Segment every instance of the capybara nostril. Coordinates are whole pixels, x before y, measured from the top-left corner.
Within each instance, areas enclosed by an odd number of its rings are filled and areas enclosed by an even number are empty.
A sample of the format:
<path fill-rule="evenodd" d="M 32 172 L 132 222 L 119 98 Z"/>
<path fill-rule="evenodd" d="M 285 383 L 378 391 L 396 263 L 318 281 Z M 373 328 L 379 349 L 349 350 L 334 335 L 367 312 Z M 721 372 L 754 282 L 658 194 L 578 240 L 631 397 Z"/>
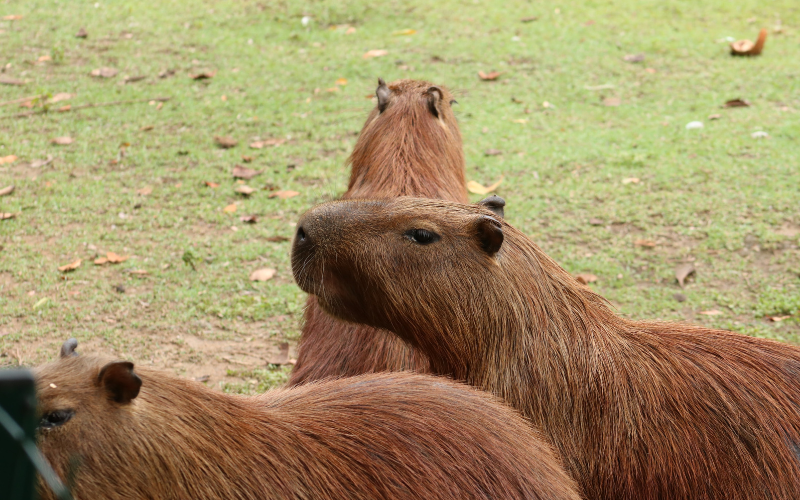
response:
<path fill-rule="evenodd" d="M 299 243 L 303 243 L 306 239 L 306 234 L 304 229 L 302 225 L 300 225 L 297 230 L 296 237 L 297 242 Z"/>

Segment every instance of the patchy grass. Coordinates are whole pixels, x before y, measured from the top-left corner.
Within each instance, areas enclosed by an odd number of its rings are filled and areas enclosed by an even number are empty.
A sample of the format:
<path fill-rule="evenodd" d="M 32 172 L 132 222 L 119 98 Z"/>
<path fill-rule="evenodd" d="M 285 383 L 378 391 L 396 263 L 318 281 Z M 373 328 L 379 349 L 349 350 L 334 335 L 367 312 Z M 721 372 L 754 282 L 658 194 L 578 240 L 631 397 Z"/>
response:
<path fill-rule="evenodd" d="M 23 15 L 20 20 L 0 20 L 3 76 L 25 81 L 23 86 L 0 85 L 0 102 L 36 95 L 75 94 L 71 99 L 48 105 L 46 114 L 14 119 L 16 113 L 42 110 L 42 98 L 27 109 L 11 103 L 0 107 L 0 156 L 17 155 L 17 161 L 0 165 L 0 188 L 14 183 L 14 194 L 0 198 L 0 211 L 19 214 L 0 225 L 0 364 L 37 363 L 53 357 L 65 337 L 78 336 L 82 350 L 133 359 L 195 377 L 211 375 L 209 385 L 246 393 L 274 383 L 287 373 L 262 368 L 279 341 L 297 339 L 305 297 L 292 282 L 288 240 L 300 213 L 314 204 L 337 197 L 347 186 L 344 162 L 371 107 L 376 78 L 423 78 L 450 86 L 459 93 L 457 113 L 465 140 L 468 178 L 486 184 L 506 176 L 497 192 L 508 201 L 507 218 L 534 238 L 570 271 L 597 274 L 596 288 L 629 317 L 686 320 L 792 342 L 799 341 L 800 263 L 800 6 L 794 0 L 725 2 L 582 1 L 567 3 L 416 1 L 375 5 L 366 1 L 87 3 L 45 1 L 4 3 L 0 15 Z M 754 38 L 762 25 L 771 29 L 763 56 L 732 59 L 723 37 Z M 250 167 L 265 172 L 246 184 L 259 190 L 247 199 L 235 193 L 231 169 L 251 155 Z M 683 291 L 676 284 L 672 269 L 689 260 L 698 270 Z M 91 260 L 109 251 L 131 257 L 121 264 L 94 266 Z M 249 273 L 261 267 L 275 267 L 278 275 L 266 283 L 249 282 Z M 59 112 L 60 107 L 135 100 L 143 102 Z M 740 97 L 753 102 L 750 108 L 720 109 L 726 100 Z M 88 73 L 103 66 L 120 70 L 114 78 L 94 78 Z M 216 147 L 214 136 L 232 136 L 239 144 L 229 150 Z M 287 199 L 269 198 L 270 189 L 295 190 L 301 195 Z M 496 82 L 479 81 L 478 70 L 504 72 Z M 282 139 L 281 145 L 250 150 L 251 141 Z M 83 264 L 66 275 L 56 269 L 79 258 Z M 365 59 L 361 56 L 370 49 L 387 49 L 387 56 Z M 60 135 L 74 138 L 73 144 L 58 146 L 49 142 Z M 642 63 L 624 62 L 625 54 L 645 54 Z M 213 78 L 195 81 L 188 75 L 215 71 Z M 258 214 L 257 224 L 242 223 L 238 216 Z M 702 130 L 686 130 L 686 123 L 704 121 Z M 635 245 L 638 239 L 656 242 L 654 249 Z M 34 168 L 33 161 L 52 157 L 51 163 Z M 765 318 L 785 315 L 792 316 L 776 324 Z M 86 39 L 73 37 L 82 26 L 89 33 Z M 709 309 L 721 310 L 717 316 L 698 315 Z M 752 138 L 755 131 L 768 132 L 769 138 Z M 170 97 L 162 106 L 148 100 Z M 779 19 L 784 32 L 772 33 Z M 503 154 L 484 156 L 491 147 Z M 195 268 L 183 261 L 188 251 Z M 392 35 L 410 28 L 414 35 Z M 222 209 L 236 203 L 234 214 Z"/>

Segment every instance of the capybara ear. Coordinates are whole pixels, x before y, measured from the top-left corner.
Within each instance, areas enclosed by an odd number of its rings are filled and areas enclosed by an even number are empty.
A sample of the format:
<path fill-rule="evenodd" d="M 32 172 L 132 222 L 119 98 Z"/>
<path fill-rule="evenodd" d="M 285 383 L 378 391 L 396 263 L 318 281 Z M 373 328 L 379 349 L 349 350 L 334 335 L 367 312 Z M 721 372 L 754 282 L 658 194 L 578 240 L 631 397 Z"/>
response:
<path fill-rule="evenodd" d="M 428 99 L 428 106 L 430 111 L 435 117 L 440 118 L 440 107 L 443 94 L 441 88 L 434 86 L 430 86 L 425 93 Z"/>
<path fill-rule="evenodd" d="M 391 96 L 391 91 L 388 87 L 383 79 L 379 77 L 378 82 L 378 86 L 376 90 L 376 94 L 378 101 L 378 108 L 381 113 L 385 110 L 388 105 L 390 96 Z"/>
<path fill-rule="evenodd" d="M 77 348 L 78 342 L 76 338 L 70 338 L 63 343 L 61 347 L 60 354 L 61 358 L 69 357 L 78 356 L 78 353 L 74 351 Z"/>
<path fill-rule="evenodd" d="M 504 217 L 504 207 L 506 203 L 504 199 L 496 195 L 492 195 L 476 203 L 493 212 L 500 217 Z"/>
<path fill-rule="evenodd" d="M 476 236 L 481 247 L 485 251 L 491 256 L 497 253 L 501 247 L 504 240 L 504 235 L 502 229 L 502 225 L 497 221 L 490 217 L 482 216 L 477 220 L 475 228 Z"/>
<path fill-rule="evenodd" d="M 97 381 L 98 386 L 104 387 L 111 399 L 118 403 L 126 404 L 138 396 L 142 382 L 138 375 L 133 371 L 134 366 L 133 363 L 125 361 L 107 363 L 101 370 L 98 376 Z"/>

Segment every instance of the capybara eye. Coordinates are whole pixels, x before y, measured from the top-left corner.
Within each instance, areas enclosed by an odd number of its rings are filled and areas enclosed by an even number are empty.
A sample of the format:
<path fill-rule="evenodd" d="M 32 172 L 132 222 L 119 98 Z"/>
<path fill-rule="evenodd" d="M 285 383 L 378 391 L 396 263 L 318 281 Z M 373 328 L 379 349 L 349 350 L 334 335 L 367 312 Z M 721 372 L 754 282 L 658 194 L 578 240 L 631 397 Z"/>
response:
<path fill-rule="evenodd" d="M 39 426 L 39 427 L 44 429 L 57 427 L 64 424 L 71 419 L 74 414 L 74 410 L 57 410 L 46 414 L 41 420 Z"/>
<path fill-rule="evenodd" d="M 306 237 L 306 234 L 302 226 L 298 228 L 297 233 L 297 240 L 300 241 L 304 241 Z"/>
<path fill-rule="evenodd" d="M 406 232 L 405 235 L 407 238 L 414 242 L 424 245 L 430 244 L 440 240 L 441 237 L 436 233 L 427 230 L 421 229 L 413 229 Z"/>

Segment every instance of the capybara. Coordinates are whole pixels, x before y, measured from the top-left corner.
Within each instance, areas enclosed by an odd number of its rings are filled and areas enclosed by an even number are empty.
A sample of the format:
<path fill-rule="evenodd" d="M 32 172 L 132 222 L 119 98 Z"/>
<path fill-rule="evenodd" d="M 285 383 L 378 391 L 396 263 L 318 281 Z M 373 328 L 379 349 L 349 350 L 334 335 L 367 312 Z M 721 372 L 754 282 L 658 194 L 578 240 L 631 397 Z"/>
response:
<path fill-rule="evenodd" d="M 575 486 L 548 444 L 514 410 L 495 401 L 492 396 L 446 379 L 410 373 L 378 374 L 308 384 L 252 397 L 222 394 L 197 383 L 123 361 L 111 361 L 89 356 L 71 356 L 72 346 L 62 358 L 36 370 L 41 416 L 38 434 L 39 447 L 61 477 L 71 486 L 75 499 L 162 499 L 322 499 L 578 499 Z"/>
<path fill-rule="evenodd" d="M 352 168 L 348 189 L 342 198 L 389 198 L 406 195 L 448 199 L 466 203 L 468 199 L 465 183 L 464 158 L 461 135 L 451 105 L 454 101 L 452 94 L 445 87 L 419 80 L 400 80 L 387 84 L 380 78 L 376 92 L 377 104 L 368 117 L 348 162 Z M 321 311 L 313 297 L 309 297 L 295 366 L 290 377 L 290 385 L 331 377 L 351 376 L 364 373 L 405 370 L 427 372 L 427 358 L 415 351 L 393 334 L 361 325 L 349 325 Z"/>
<path fill-rule="evenodd" d="M 429 357 L 432 371 L 459 379 L 496 394 L 521 411 L 559 450 L 567 467 L 588 499 L 800 499 L 800 347 L 687 324 L 630 320 L 618 317 L 603 298 L 575 280 L 526 236 L 485 208 L 437 200 L 399 198 L 391 200 L 330 202 L 308 211 L 299 222 L 292 257 L 296 280 L 304 290 L 316 296 L 323 309 L 343 319 L 391 330 Z"/>

